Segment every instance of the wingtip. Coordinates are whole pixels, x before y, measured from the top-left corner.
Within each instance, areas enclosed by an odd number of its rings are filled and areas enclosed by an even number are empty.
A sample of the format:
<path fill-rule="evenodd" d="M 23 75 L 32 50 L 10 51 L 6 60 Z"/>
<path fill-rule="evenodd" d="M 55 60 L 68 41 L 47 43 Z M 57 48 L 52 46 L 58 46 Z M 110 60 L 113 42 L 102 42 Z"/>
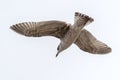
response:
<path fill-rule="evenodd" d="M 9 29 L 14 30 L 14 27 L 12 26 L 9 27 L 11 28 Z"/>
<path fill-rule="evenodd" d="M 112 49 L 109 47 L 103 47 L 101 48 L 100 48 L 94 52 L 91 53 L 95 54 L 108 54 L 112 52 Z"/>

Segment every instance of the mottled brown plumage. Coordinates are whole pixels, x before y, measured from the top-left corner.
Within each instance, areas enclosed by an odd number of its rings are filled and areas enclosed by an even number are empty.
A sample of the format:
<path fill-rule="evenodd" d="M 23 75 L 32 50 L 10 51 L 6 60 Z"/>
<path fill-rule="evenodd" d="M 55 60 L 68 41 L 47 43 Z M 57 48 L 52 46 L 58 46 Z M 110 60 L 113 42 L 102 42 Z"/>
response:
<path fill-rule="evenodd" d="M 58 51 L 56 55 L 57 57 L 59 53 L 66 49 L 70 46 L 73 44 L 71 43 L 74 43 L 78 37 L 79 37 L 80 33 L 85 25 L 87 25 L 87 23 L 89 23 L 93 22 L 93 19 L 90 17 L 84 14 L 78 13 L 80 12 L 75 12 L 74 23 L 74 24 L 70 26 L 70 28 L 65 35 L 61 40 L 61 42 L 58 47 L 58 49 L 57 47 Z"/>
<path fill-rule="evenodd" d="M 90 32 L 82 28 L 86 25 L 92 22 L 93 20 L 92 18 L 87 16 L 87 15 L 79 13 L 80 12 L 76 12 L 75 14 L 75 18 L 74 23 L 73 25 L 65 23 L 66 22 L 60 21 L 56 21 L 52 20 L 50 21 L 34 22 L 27 22 L 16 24 L 10 27 L 11 29 L 20 34 L 30 37 L 34 37 L 49 36 L 53 36 L 58 38 L 62 41 L 61 42 L 58 48 L 58 53 L 56 55 L 57 57 L 59 53 L 67 48 L 73 43 L 75 43 L 78 47 L 84 51 L 95 54 L 95 53 L 98 54 L 103 54 L 111 52 L 111 48 L 109 47 L 105 44 L 96 39 Z"/>
<path fill-rule="evenodd" d="M 75 42 L 75 43 L 78 47 L 84 51 L 94 54 L 105 54 L 111 52 L 111 48 L 104 43 L 96 39 L 90 32 L 85 29 L 83 29 L 80 34 L 76 41 Z"/>

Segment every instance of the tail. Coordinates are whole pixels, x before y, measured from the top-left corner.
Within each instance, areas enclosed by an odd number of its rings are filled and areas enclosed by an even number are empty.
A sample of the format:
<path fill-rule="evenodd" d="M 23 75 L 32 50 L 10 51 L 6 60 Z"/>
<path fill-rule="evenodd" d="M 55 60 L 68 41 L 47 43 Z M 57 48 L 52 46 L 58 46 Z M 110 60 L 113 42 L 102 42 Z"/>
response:
<path fill-rule="evenodd" d="M 36 27 L 36 22 L 26 22 L 17 24 L 11 26 L 10 29 L 11 29 L 16 32 L 22 35 L 29 36 L 30 36 L 30 30 L 34 28 L 35 25 Z"/>

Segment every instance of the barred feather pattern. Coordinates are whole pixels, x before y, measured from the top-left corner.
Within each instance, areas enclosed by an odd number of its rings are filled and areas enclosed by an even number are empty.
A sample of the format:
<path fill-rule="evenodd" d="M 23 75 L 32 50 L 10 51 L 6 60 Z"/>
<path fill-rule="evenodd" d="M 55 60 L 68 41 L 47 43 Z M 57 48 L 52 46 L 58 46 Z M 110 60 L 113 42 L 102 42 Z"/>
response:
<path fill-rule="evenodd" d="M 69 25 L 67 23 L 60 21 L 43 21 L 41 22 L 25 22 L 17 24 L 14 25 L 10 27 L 11 29 L 20 34 L 31 37 L 35 37 L 46 36 L 54 36 L 58 38 L 59 38 L 63 37 L 66 32 L 69 28 Z M 66 31 L 61 31 L 64 29 Z"/>
<path fill-rule="evenodd" d="M 12 29 L 16 32 L 23 35 L 28 36 L 32 36 L 32 35 L 35 31 L 34 32 L 35 28 L 35 27 L 37 23 L 35 22 L 26 22 L 22 23 L 16 24 L 10 27 Z M 32 31 L 32 32 L 31 33 L 31 31 Z"/>

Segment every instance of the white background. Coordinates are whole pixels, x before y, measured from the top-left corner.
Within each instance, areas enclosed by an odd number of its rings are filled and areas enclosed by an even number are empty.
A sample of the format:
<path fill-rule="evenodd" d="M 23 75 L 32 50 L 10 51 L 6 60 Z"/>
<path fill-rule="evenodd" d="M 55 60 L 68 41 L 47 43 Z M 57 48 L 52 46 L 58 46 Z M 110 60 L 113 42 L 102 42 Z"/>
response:
<path fill-rule="evenodd" d="M 120 48 L 119 50 L 120 40 L 119 36 L 120 32 L 120 8 L 120 4 L 119 0 L 0 0 L 0 80 L 120 80 Z M 81 50 L 75 45 L 74 44 L 66 50 L 61 53 L 58 57 L 59 58 L 55 58 L 55 55 L 57 51 L 57 47 L 60 41 L 59 39 L 50 36 L 46 37 L 33 38 L 25 37 L 16 33 L 9 29 L 10 26 L 17 23 L 22 22 L 36 21 L 55 20 L 60 20 L 64 21 L 68 23 L 73 23 L 74 17 L 74 13 L 75 11 L 79 12 L 84 13 L 94 18 L 95 21 L 91 24 L 87 26 L 86 25 L 86 29 L 90 31 L 93 34 L 100 40 L 107 44 L 112 48 L 112 52 L 110 54 L 104 55 L 96 55 L 90 54 Z"/>

